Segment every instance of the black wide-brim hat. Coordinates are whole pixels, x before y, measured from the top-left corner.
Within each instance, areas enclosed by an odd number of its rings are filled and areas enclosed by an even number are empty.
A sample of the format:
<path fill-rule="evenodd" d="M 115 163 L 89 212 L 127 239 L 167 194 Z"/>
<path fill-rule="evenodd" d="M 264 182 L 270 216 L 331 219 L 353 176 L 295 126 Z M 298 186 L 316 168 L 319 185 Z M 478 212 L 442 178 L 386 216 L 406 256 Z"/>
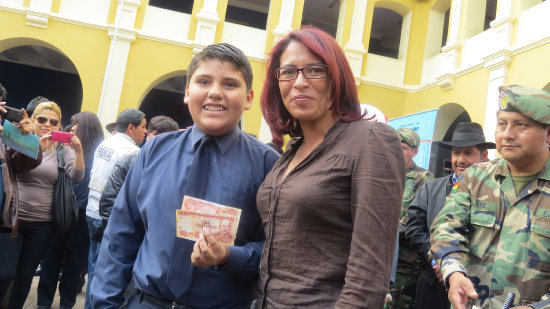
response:
<path fill-rule="evenodd" d="M 496 147 L 495 143 L 491 142 L 486 142 L 482 127 L 478 123 L 470 122 L 462 122 L 458 123 L 453 133 L 451 141 L 442 141 L 439 143 L 443 146 L 452 147 L 467 147 L 479 145 L 485 145 L 489 149 L 495 149 Z"/>

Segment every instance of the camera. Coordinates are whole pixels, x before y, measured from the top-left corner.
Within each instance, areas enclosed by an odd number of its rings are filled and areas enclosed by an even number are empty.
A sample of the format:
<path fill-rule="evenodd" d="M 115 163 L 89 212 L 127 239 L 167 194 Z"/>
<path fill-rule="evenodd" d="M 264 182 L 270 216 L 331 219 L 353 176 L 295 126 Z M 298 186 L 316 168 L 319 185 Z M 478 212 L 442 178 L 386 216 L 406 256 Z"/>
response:
<path fill-rule="evenodd" d="M 74 134 L 60 131 L 52 131 L 51 134 L 50 140 L 52 141 L 66 143 L 70 143 L 73 135 Z"/>
<path fill-rule="evenodd" d="M 23 119 L 24 113 L 22 110 L 18 110 L 18 109 L 7 106 L 3 106 L 3 107 L 6 111 L 6 113 L 1 114 L 2 118 L 9 120 L 11 122 L 19 122 Z"/>

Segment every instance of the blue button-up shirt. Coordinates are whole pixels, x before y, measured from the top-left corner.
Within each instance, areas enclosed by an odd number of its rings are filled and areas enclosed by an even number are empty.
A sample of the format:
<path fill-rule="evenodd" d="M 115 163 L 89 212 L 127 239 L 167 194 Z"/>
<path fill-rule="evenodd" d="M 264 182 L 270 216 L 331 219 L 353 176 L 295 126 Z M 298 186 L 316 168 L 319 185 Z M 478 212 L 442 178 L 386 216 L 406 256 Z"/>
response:
<path fill-rule="evenodd" d="M 260 258 L 265 238 L 256 205 L 256 194 L 259 187 L 279 156 L 277 152 L 237 128 L 222 136 L 215 138 L 215 146 L 210 148 L 210 160 L 205 200 L 243 209 L 234 246 L 230 246 L 230 258 L 224 266 L 213 268 L 201 268 L 192 266 L 190 256 L 193 250 L 194 241 L 176 237 L 176 210 L 181 208 L 187 182 L 187 178 L 194 155 L 193 147 L 205 134 L 194 126 L 186 131 L 163 134 L 153 139 L 146 144 L 134 162 L 116 201 L 103 239 L 91 289 L 92 308 L 117 308 L 123 303 L 123 292 L 130 280 L 132 272 L 137 289 L 160 299 L 178 302 L 194 308 L 244 308 L 254 299 Z"/>

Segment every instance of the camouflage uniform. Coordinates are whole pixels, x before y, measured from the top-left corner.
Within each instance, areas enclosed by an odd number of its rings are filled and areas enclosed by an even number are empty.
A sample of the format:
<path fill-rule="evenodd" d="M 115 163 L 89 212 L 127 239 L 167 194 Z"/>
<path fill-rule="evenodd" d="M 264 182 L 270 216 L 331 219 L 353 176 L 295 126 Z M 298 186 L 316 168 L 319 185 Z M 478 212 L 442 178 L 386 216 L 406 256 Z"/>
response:
<path fill-rule="evenodd" d="M 501 308 L 509 291 L 516 293 L 514 305 L 528 305 L 538 301 L 550 291 L 550 160 L 549 158 L 536 177 L 521 193 L 517 194 L 506 159 L 498 159 L 475 165 L 465 171 L 456 191 L 449 196 L 444 207 L 432 225 L 431 253 L 438 260 L 446 283 L 453 272 L 463 272 L 471 280 L 479 296 L 473 303 L 480 308 Z M 550 95 L 542 93 L 538 90 L 530 90 L 520 86 L 511 86 L 516 88 L 501 88 L 501 111 L 509 108 L 541 123 L 550 124 Z M 531 101 L 525 96 L 533 96 L 533 92 L 537 99 Z M 536 308 L 550 308 L 549 305 Z M 541 100 L 540 95 L 547 97 Z"/>
<path fill-rule="evenodd" d="M 527 304 L 538 301 L 544 294 L 549 292 L 550 278 L 550 159 L 536 179 L 520 194 L 516 195 L 514 184 L 505 160 L 498 159 L 490 162 L 480 164 L 467 170 L 455 193 L 448 198 L 444 207 L 432 225 L 432 254 L 438 259 L 446 282 L 450 273 L 460 271 L 468 275 L 480 297 L 474 303 L 481 308 L 501 308 L 508 292 L 513 291 L 516 295 L 516 304 Z"/>
<path fill-rule="evenodd" d="M 392 301 L 390 305 L 384 308 L 397 309 L 414 309 L 414 298 L 416 291 L 417 276 L 419 271 L 418 258 L 416 252 L 410 245 L 404 234 L 406 227 L 408 207 L 415 197 L 420 188 L 429 180 L 433 179 L 433 174 L 429 171 L 418 166 L 413 162 L 410 167 L 406 170 L 406 176 L 405 187 L 403 195 L 399 227 L 399 249 L 397 271 L 394 284 L 390 288 L 390 293 L 392 296 Z M 412 147 L 418 147 L 420 142 L 418 134 L 409 129 L 398 129 L 397 131 L 401 141 Z"/>

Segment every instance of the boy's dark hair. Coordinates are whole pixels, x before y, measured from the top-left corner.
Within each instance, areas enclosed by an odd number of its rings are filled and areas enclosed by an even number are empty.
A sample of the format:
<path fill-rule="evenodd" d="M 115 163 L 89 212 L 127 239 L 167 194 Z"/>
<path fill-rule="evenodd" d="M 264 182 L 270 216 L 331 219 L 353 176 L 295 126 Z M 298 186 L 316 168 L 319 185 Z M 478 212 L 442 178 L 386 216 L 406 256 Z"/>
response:
<path fill-rule="evenodd" d="M 0 82 L 0 101 L 4 101 L 7 97 L 7 92 L 6 90 Z"/>
<path fill-rule="evenodd" d="M 176 131 L 180 128 L 179 127 L 177 122 L 171 118 L 166 116 L 160 115 L 161 116 L 156 116 L 151 119 L 149 123 L 148 130 L 151 133 L 156 131 L 156 134 L 160 134 L 168 132 Z"/>
<path fill-rule="evenodd" d="M 123 111 L 119 114 L 119 115 L 116 122 L 117 124 L 117 131 L 120 133 L 124 133 L 127 129 L 130 124 L 134 125 L 136 127 L 140 125 L 142 121 L 145 117 L 144 113 L 136 109 L 127 109 Z"/>
<path fill-rule="evenodd" d="M 233 64 L 238 71 L 242 74 L 247 86 L 247 90 L 251 90 L 252 88 L 253 73 L 249 62 L 247 58 L 241 50 L 231 44 L 223 43 L 213 44 L 206 47 L 193 58 L 187 69 L 187 83 L 188 83 L 201 62 L 217 59 L 223 62 L 228 62 Z"/>
<path fill-rule="evenodd" d="M 47 98 L 42 96 L 38 96 L 34 98 L 27 104 L 26 111 L 30 118 L 32 115 L 37 105 L 44 102 L 50 102 L 52 101 Z"/>

